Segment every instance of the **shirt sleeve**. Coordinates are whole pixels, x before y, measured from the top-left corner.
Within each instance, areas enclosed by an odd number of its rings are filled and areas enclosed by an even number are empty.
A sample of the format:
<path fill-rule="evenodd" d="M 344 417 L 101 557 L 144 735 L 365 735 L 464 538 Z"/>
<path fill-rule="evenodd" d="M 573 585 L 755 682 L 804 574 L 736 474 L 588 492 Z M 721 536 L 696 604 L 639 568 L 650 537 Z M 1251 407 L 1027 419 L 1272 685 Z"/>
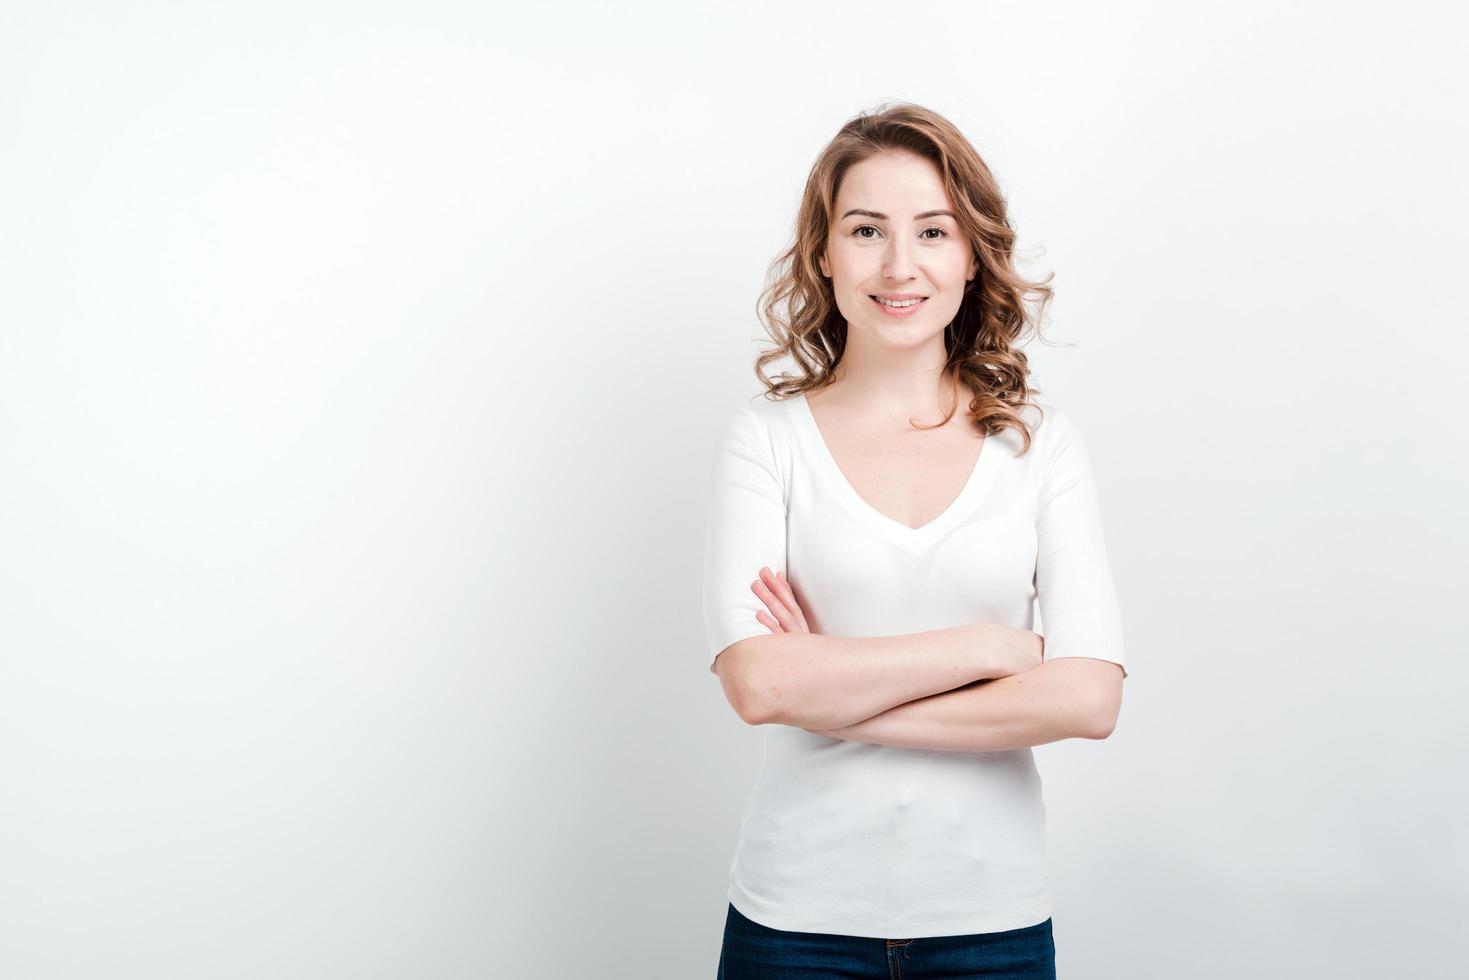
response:
<path fill-rule="evenodd" d="M 702 592 L 703 613 L 710 672 L 719 653 L 741 639 L 772 632 L 755 617 L 767 607 L 750 588 L 763 566 L 783 573 L 786 569 L 786 507 L 783 486 L 768 435 L 759 417 L 748 407 L 741 407 L 727 422 L 719 438 L 712 468 L 712 491 L 707 523 Z"/>
<path fill-rule="evenodd" d="M 1128 677 L 1124 658 L 1121 616 L 1114 580 L 1107 555 L 1097 490 L 1091 461 L 1080 432 L 1068 416 L 1052 405 L 1043 424 L 1052 430 L 1042 443 L 1046 456 L 1041 469 L 1037 518 L 1037 556 L 1034 582 L 1041 613 L 1044 661 L 1078 656 L 1116 662 Z"/>

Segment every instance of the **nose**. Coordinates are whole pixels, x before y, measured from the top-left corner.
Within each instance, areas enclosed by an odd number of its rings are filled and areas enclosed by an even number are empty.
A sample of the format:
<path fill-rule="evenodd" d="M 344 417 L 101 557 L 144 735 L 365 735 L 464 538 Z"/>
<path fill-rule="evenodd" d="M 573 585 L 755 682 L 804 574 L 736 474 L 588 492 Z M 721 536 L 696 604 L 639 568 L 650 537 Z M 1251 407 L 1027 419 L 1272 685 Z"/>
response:
<path fill-rule="evenodd" d="M 905 282 L 913 278 L 914 271 L 913 266 L 912 245 L 901 235 L 889 236 L 883 259 L 883 275 L 885 279 L 901 282 Z"/>

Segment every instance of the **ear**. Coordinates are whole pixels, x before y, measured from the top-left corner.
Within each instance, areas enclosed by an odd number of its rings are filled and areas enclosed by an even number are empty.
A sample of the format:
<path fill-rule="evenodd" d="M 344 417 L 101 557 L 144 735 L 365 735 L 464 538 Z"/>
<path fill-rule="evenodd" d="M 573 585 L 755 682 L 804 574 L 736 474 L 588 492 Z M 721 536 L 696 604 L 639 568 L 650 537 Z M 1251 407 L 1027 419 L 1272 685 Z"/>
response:
<path fill-rule="evenodd" d="M 823 276 L 831 278 L 830 268 L 825 254 L 824 253 L 818 256 L 818 264 Z"/>

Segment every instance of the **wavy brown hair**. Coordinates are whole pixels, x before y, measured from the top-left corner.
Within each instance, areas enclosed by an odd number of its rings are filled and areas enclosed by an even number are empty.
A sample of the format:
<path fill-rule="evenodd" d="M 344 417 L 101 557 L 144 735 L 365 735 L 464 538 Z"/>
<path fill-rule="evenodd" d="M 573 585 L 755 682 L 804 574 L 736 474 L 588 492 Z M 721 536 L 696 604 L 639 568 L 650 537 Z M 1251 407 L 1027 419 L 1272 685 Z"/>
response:
<path fill-rule="evenodd" d="M 1051 274 L 1039 281 L 1026 281 L 1014 268 L 1015 235 L 998 182 L 976 150 L 952 123 L 937 113 L 912 103 L 889 103 L 851 118 L 820 153 L 808 176 L 790 247 L 771 264 L 756 312 L 775 345 L 759 355 L 753 368 L 766 388 L 765 398 L 783 399 L 830 384 L 845 349 L 847 325 L 836 304 L 831 282 L 821 274 L 818 260 L 825 250 L 840 182 L 853 165 L 885 151 L 907 151 L 928 159 L 937 167 L 956 216 L 979 263 L 979 273 L 968 287 L 953 321 L 945 329 L 947 360 L 943 376 L 967 386 L 973 393 L 967 413 L 987 436 L 1007 427 L 1019 430 L 1027 452 L 1032 439 L 1019 411 L 1038 388 L 1027 385 L 1028 361 L 1019 344 L 1031 330 L 1044 342 L 1040 329 L 1046 304 L 1052 299 Z M 771 381 L 764 371 L 769 362 L 789 356 L 798 370 Z M 942 421 L 929 428 L 947 423 L 955 412 L 951 408 Z"/>

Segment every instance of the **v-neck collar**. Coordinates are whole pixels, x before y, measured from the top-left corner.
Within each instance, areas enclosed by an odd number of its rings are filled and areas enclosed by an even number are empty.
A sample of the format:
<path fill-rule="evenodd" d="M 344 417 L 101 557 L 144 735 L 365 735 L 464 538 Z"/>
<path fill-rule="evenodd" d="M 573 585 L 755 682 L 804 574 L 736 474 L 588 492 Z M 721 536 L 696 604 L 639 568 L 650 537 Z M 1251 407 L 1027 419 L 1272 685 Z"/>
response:
<path fill-rule="evenodd" d="M 994 437 L 990 434 L 984 438 L 980 453 L 963 487 L 943 512 L 922 526 L 915 528 L 894 519 L 879 511 L 858 494 L 837 463 L 827 444 L 804 393 L 795 396 L 800 427 L 807 439 L 811 456 L 835 489 L 837 495 L 854 515 L 872 528 L 908 548 L 923 548 L 939 539 L 972 512 L 973 505 L 987 489 L 995 471 L 998 448 L 990 445 Z"/>

